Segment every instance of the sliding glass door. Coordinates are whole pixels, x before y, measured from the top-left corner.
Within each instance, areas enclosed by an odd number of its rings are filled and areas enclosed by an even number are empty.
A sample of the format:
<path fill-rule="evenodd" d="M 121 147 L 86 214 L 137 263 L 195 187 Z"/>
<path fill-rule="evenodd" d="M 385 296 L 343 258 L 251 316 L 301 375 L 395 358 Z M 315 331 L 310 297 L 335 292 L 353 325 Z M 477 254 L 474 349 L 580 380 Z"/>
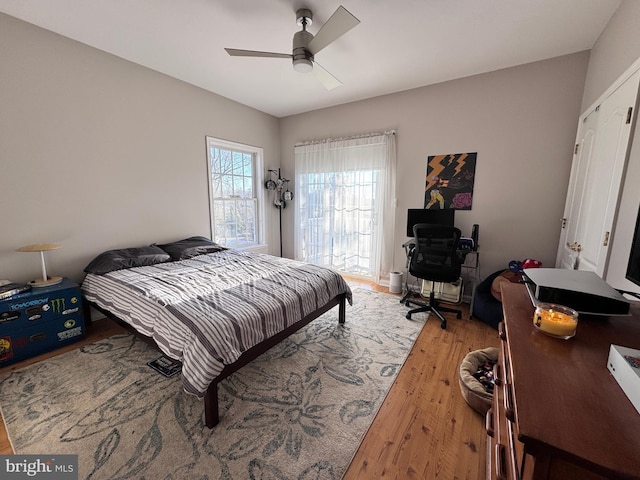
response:
<path fill-rule="evenodd" d="M 386 199 L 395 197 L 389 190 L 394 171 L 391 164 L 394 155 L 389 156 L 388 134 L 347 140 L 335 140 L 296 146 L 296 258 L 316 264 L 326 266 L 351 275 L 379 279 L 383 261 L 384 225 L 390 222 Z M 395 154 L 395 141 L 392 148 Z"/>

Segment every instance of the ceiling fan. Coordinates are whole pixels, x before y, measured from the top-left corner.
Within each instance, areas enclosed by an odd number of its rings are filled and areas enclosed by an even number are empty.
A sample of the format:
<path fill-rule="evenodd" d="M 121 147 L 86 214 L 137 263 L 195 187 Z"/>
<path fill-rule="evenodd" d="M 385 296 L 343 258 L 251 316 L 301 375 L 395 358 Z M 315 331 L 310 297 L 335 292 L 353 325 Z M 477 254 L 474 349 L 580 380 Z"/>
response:
<path fill-rule="evenodd" d="M 339 80 L 315 61 L 315 55 L 320 51 L 360 23 L 361 22 L 341 5 L 324 24 L 315 36 L 305 29 L 312 24 L 313 18 L 311 10 L 304 8 L 298 9 L 296 13 L 297 24 L 303 28 L 294 34 L 292 54 L 225 48 L 229 55 L 234 56 L 279 58 L 287 58 L 292 59 L 294 70 L 301 72 L 313 72 L 329 91 L 343 84 Z"/>

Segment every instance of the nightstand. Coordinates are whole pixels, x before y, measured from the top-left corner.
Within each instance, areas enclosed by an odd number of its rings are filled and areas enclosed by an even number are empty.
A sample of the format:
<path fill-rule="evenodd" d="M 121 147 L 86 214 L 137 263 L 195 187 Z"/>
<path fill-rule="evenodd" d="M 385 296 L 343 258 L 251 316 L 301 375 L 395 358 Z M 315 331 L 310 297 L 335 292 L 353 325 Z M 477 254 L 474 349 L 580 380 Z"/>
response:
<path fill-rule="evenodd" d="M 78 341 L 85 335 L 85 324 L 81 292 L 78 284 L 64 277 L 61 283 L 47 287 L 33 288 L 31 290 L 0 301 L 0 367 L 5 366 Z"/>

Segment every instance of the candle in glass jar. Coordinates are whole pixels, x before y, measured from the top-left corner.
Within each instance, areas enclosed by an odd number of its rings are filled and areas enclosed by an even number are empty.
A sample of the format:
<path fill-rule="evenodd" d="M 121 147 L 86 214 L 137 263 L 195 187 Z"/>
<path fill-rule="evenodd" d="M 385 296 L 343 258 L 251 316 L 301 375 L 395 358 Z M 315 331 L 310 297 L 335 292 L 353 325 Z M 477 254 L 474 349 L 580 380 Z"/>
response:
<path fill-rule="evenodd" d="M 578 313 L 574 310 L 561 305 L 549 304 L 542 303 L 537 305 L 534 315 L 534 326 L 546 334 L 557 337 L 567 339 L 573 337 L 576 332 L 578 320 Z"/>

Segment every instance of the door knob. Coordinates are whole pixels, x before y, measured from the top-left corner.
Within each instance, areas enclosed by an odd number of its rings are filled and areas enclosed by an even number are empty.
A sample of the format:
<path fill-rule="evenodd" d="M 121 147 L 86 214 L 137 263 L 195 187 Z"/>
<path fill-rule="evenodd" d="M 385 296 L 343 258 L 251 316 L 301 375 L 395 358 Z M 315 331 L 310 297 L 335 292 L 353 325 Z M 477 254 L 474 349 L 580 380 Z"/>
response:
<path fill-rule="evenodd" d="M 571 250 L 575 252 L 580 252 L 581 250 L 581 245 L 577 242 L 575 242 L 571 243 L 567 242 L 567 247 Z"/>

